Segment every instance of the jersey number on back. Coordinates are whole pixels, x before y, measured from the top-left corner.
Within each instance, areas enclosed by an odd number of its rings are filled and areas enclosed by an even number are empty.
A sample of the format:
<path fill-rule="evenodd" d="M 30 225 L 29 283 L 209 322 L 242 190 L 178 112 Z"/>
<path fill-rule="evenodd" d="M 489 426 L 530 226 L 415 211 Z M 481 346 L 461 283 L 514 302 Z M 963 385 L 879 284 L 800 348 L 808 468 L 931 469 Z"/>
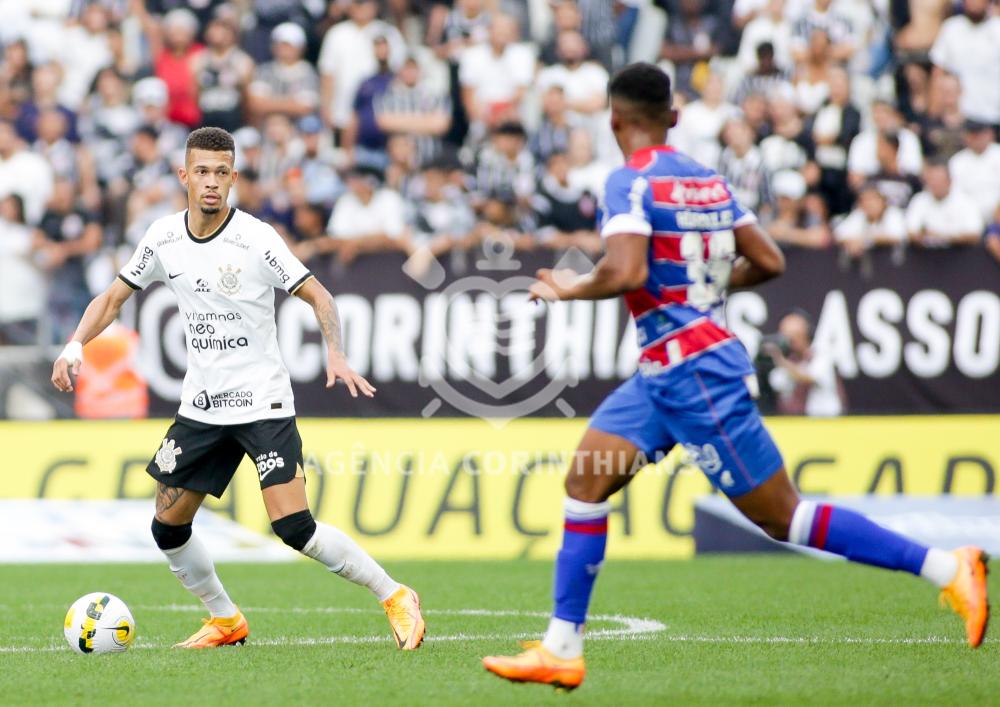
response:
<path fill-rule="evenodd" d="M 687 265 L 687 277 L 692 283 L 687 290 L 687 300 L 689 305 L 701 310 L 706 310 L 720 302 L 728 285 L 735 253 L 735 237 L 732 229 L 712 232 L 686 232 L 682 237 L 680 245 L 680 253 Z"/>

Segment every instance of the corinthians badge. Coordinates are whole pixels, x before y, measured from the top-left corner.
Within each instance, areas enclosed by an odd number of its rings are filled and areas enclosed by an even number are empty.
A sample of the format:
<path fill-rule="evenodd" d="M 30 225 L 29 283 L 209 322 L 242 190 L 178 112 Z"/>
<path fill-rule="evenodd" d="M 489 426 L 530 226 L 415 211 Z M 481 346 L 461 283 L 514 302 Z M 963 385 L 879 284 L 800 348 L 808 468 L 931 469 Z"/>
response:
<path fill-rule="evenodd" d="M 225 269 L 219 267 L 220 277 L 217 285 L 220 292 L 231 296 L 236 294 L 241 290 L 241 285 L 238 276 L 241 271 L 240 269 L 233 269 L 232 265 L 227 265 Z"/>

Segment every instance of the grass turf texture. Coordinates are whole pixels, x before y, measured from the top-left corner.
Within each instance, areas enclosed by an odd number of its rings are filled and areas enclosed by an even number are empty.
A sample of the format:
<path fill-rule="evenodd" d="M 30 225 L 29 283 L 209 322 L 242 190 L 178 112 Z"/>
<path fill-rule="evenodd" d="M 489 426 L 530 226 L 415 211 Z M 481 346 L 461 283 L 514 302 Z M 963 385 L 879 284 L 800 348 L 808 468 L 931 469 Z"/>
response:
<path fill-rule="evenodd" d="M 540 562 L 391 563 L 390 572 L 420 591 L 431 639 L 415 654 L 396 651 L 383 615 L 368 593 L 306 562 L 289 565 L 222 565 L 219 572 L 232 596 L 246 609 L 252 633 L 246 646 L 198 652 L 146 647 L 107 657 L 73 655 L 62 638 L 62 620 L 68 604 L 87 591 L 108 591 L 124 598 L 135 614 L 139 645 L 167 646 L 196 630 L 202 613 L 164 566 L 0 566 L 0 704 L 75 703 L 206 704 L 554 704 L 565 705 L 650 704 L 995 704 L 1000 702 L 1000 651 L 993 642 L 974 652 L 965 646 L 959 619 L 936 606 L 933 589 L 906 575 L 802 558 L 745 556 L 677 562 L 616 562 L 604 567 L 593 604 L 593 612 L 656 619 L 667 627 L 640 640 L 608 639 L 587 644 L 588 675 L 581 689 L 562 695 L 545 686 L 509 684 L 485 672 L 478 661 L 483 654 L 515 651 L 515 635 L 542 632 L 546 619 L 528 615 L 481 616 L 435 613 L 468 608 L 544 613 L 549 607 L 551 564 Z M 368 637 L 384 635 L 384 641 L 306 645 L 273 645 L 283 640 Z M 12 651 L 18 647 L 48 647 L 47 651 Z M 464 633 L 469 640 L 433 640 Z"/>

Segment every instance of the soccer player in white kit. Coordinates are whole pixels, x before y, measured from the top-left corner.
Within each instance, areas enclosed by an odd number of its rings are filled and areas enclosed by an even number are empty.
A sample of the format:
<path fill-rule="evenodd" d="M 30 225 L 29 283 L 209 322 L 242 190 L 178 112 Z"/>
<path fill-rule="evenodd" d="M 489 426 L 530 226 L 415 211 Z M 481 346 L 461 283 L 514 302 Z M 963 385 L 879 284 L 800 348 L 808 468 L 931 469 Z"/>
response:
<path fill-rule="evenodd" d="M 202 628 L 177 647 L 202 648 L 244 643 L 249 632 L 246 619 L 224 589 L 204 544 L 192 532 L 192 521 L 207 493 L 219 498 L 226 488 L 245 453 L 253 459 L 259 475 L 264 503 L 275 534 L 290 546 L 348 580 L 368 588 L 385 608 L 398 648 L 411 651 L 421 644 L 426 630 L 415 591 L 395 581 L 343 531 L 313 520 L 306 499 L 301 440 L 297 431 L 291 383 L 276 342 L 273 288 L 281 288 L 312 306 L 327 346 L 327 388 L 342 380 L 352 395 L 373 396 L 375 389 L 349 366 L 341 346 L 341 328 L 334 298 L 291 253 L 273 227 L 227 204 L 229 192 L 238 175 L 234 168 L 235 148 L 232 136 L 220 128 L 207 127 L 193 131 L 187 139 L 185 164 L 177 173 L 187 191 L 188 209 L 155 221 L 113 283 L 89 304 L 73 337 L 54 364 L 52 383 L 64 393 L 73 390 L 70 373 L 77 374 L 82 363 L 82 347 L 115 320 L 130 294 L 160 280 L 175 293 L 185 328 L 188 362 L 179 411 L 147 470 L 157 483 L 152 535 L 181 584 L 204 603 L 211 615 Z"/>

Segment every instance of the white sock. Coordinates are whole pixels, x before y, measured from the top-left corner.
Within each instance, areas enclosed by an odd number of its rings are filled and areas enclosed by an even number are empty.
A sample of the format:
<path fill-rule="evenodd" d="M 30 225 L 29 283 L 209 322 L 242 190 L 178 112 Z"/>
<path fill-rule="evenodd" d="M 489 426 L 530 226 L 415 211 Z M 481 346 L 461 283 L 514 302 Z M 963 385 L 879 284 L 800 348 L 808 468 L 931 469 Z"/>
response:
<path fill-rule="evenodd" d="M 561 659 L 570 659 L 582 656 L 583 652 L 583 624 L 578 625 L 572 622 L 552 617 L 545 635 L 543 639 L 542 644 L 549 652 Z"/>
<path fill-rule="evenodd" d="M 920 576 L 926 579 L 940 588 L 943 588 L 952 582 L 958 571 L 958 558 L 950 552 L 935 548 L 930 548 L 921 568 Z"/>
<path fill-rule="evenodd" d="M 387 601 L 401 586 L 389 576 L 383 568 L 349 537 L 337 528 L 317 522 L 315 533 L 302 550 L 303 554 L 318 561 L 333 572 L 354 583 L 368 588 L 380 602 Z"/>
<path fill-rule="evenodd" d="M 225 618 L 233 617 L 238 613 L 238 609 L 229 597 L 216 573 L 213 562 L 205 546 L 196 535 L 192 534 L 188 541 L 180 547 L 163 551 L 169 562 L 170 569 L 186 589 L 200 599 L 209 611 L 212 617 Z"/>

